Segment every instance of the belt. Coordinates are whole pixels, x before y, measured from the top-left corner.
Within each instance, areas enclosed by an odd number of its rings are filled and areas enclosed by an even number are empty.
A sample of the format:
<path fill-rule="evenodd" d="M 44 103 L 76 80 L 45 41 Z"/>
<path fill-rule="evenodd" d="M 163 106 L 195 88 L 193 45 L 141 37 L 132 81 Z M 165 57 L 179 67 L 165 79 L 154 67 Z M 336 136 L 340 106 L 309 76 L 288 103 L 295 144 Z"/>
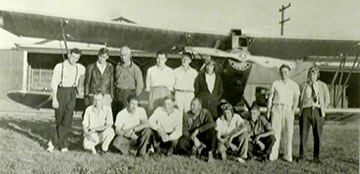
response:
<path fill-rule="evenodd" d="M 175 89 L 175 91 L 179 92 L 190 93 L 194 93 L 194 91 L 192 90 L 185 90 L 179 89 Z"/>
<path fill-rule="evenodd" d="M 117 88 L 118 91 L 135 91 L 135 89 L 123 89 Z"/>
<path fill-rule="evenodd" d="M 273 103 L 273 105 L 282 106 L 287 106 L 291 107 L 292 106 L 288 104 L 278 103 Z"/>
<path fill-rule="evenodd" d="M 310 109 L 315 110 L 316 109 L 320 109 L 320 107 L 316 106 L 312 106 L 310 107 L 305 107 L 302 109 Z"/>
<path fill-rule="evenodd" d="M 78 88 L 75 86 L 60 86 L 59 84 L 58 88 L 64 88 L 68 89 L 73 88 Z"/>
<path fill-rule="evenodd" d="M 150 87 L 151 89 L 160 88 L 167 88 L 167 86 L 154 86 Z"/>

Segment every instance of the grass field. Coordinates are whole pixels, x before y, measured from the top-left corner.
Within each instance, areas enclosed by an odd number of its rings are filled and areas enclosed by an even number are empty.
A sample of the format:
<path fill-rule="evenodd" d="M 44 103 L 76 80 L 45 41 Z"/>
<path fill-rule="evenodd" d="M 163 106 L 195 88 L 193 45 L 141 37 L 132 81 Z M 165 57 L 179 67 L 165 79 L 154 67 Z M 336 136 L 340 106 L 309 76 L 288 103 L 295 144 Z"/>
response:
<path fill-rule="evenodd" d="M 0 114 L 0 173 L 99 173 L 162 173 L 166 174 L 175 173 L 271 173 L 359 173 L 359 124 L 326 124 L 324 128 L 322 150 L 321 157 L 324 164 L 318 165 L 310 162 L 312 155 L 312 134 L 310 134 L 308 149 L 308 162 L 302 163 L 287 163 L 281 160 L 272 162 L 262 163 L 255 160 L 248 161 L 247 164 L 240 164 L 234 161 L 226 161 L 216 160 L 215 163 L 209 164 L 204 161 L 176 155 L 170 157 L 160 156 L 152 156 L 145 158 L 138 158 L 131 156 L 123 156 L 116 152 L 112 152 L 102 155 L 93 155 L 83 150 L 81 145 L 82 141 L 80 137 L 81 125 L 80 117 L 75 117 L 73 126 L 74 130 L 74 134 L 71 139 L 70 152 L 64 153 L 57 151 L 53 153 L 49 153 L 44 150 L 46 142 L 53 134 L 55 128 L 53 115 L 49 114 L 14 113 L 10 112 Z M 293 148 L 293 155 L 295 159 L 298 155 L 299 143 L 299 132 L 298 125 L 295 125 Z"/>

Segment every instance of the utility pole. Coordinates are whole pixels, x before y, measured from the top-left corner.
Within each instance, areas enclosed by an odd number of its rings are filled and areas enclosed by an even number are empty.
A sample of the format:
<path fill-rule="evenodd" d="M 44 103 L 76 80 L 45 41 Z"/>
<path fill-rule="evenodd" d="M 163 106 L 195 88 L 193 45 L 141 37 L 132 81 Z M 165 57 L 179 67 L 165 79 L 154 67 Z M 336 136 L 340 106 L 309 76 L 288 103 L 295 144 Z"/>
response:
<path fill-rule="evenodd" d="M 285 10 L 291 6 L 291 3 L 290 3 L 285 7 L 283 4 L 282 7 L 283 8 L 279 9 L 279 12 L 281 12 L 281 21 L 278 23 L 281 24 L 281 36 L 283 36 L 284 32 L 284 23 L 291 20 L 289 19 L 291 18 L 284 19 L 285 14 Z"/>

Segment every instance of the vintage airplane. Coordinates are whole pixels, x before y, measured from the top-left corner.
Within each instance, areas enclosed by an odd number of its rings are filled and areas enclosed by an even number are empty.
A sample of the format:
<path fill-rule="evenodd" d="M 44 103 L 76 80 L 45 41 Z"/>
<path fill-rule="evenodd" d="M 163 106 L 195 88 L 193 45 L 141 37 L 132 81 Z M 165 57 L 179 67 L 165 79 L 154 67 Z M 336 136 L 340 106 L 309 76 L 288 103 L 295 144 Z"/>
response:
<path fill-rule="evenodd" d="M 296 60 L 305 58 L 311 56 L 330 56 L 334 57 L 339 55 L 354 56 L 357 60 L 359 48 L 357 46 L 360 40 L 332 40 L 310 39 L 291 38 L 253 37 L 242 34 L 241 30 L 235 29 L 231 30 L 230 35 L 170 30 L 140 26 L 141 25 L 123 24 L 113 22 L 91 21 L 86 20 L 69 18 L 0 10 L 0 26 L 4 29 L 20 37 L 27 37 L 42 38 L 48 40 L 58 40 L 71 41 L 85 43 L 104 44 L 108 47 L 118 48 L 125 45 L 138 52 L 143 53 L 153 53 L 160 50 L 165 50 L 176 54 L 182 51 L 191 52 L 194 56 L 193 67 L 199 70 L 205 56 L 212 56 L 217 62 L 223 79 L 225 92 L 223 97 L 227 100 L 236 105 L 240 104 L 252 65 L 256 64 L 266 68 L 277 68 L 286 63 L 296 69 Z M 12 91 L 9 96 L 21 102 L 25 101 L 24 96 L 35 95 L 42 96 L 36 106 L 44 106 L 44 101 L 50 93 L 47 91 L 38 93 L 27 88 L 25 91 Z M 180 59 L 169 59 L 167 64 L 173 68 L 180 65 Z M 141 68 L 145 72 L 149 66 L 154 65 L 154 60 L 147 64 L 142 64 Z M 299 69 L 296 71 L 304 71 L 304 69 Z M 135 57 L 135 62 L 140 62 Z M 34 98 L 29 102 L 34 103 Z M 148 59 L 154 59 L 152 55 Z"/>

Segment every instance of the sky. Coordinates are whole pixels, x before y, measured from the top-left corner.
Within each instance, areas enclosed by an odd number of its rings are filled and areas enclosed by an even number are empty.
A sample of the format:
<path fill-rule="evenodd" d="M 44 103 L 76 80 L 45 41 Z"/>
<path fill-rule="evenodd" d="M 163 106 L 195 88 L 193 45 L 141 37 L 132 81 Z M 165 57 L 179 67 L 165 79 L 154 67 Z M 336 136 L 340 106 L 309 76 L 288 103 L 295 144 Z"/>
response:
<path fill-rule="evenodd" d="M 243 33 L 255 36 L 265 36 L 280 37 L 280 16 L 279 9 L 283 5 L 288 5 L 290 1 L 292 6 L 285 11 L 285 18 L 290 18 L 291 20 L 285 24 L 285 37 L 292 37 L 317 38 L 342 39 L 353 39 L 360 40 L 360 0 L 248 0 L 137 0 L 0 0 L 0 9 L 59 16 L 64 16 L 92 20 L 109 21 L 114 18 L 122 16 L 132 20 L 136 22 L 140 25 L 168 29 L 198 31 L 198 32 L 227 33 L 233 28 L 237 28 L 242 29 Z M 4 31 L 0 31 L 0 46 L 13 44 L 17 38 Z"/>

